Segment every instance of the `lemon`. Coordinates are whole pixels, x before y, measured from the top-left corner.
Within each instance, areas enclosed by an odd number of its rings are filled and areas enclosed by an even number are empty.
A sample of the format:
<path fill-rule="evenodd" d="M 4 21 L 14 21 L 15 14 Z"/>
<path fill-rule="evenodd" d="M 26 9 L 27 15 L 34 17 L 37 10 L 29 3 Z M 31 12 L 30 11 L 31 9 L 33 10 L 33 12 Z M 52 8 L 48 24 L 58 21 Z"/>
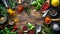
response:
<path fill-rule="evenodd" d="M 52 6 L 57 7 L 59 6 L 59 0 L 52 0 L 51 2 Z"/>

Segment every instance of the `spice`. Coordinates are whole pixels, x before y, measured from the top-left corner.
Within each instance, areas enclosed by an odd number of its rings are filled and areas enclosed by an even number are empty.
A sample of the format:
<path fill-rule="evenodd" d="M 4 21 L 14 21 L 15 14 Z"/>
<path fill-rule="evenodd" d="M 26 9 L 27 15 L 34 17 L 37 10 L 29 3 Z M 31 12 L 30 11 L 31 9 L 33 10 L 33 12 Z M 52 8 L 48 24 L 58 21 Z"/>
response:
<path fill-rule="evenodd" d="M 45 23 L 48 24 L 50 24 L 51 20 L 49 17 L 46 17 L 45 19 Z"/>
<path fill-rule="evenodd" d="M 14 21 L 16 23 L 18 23 L 19 22 L 19 18 L 15 18 Z"/>
<path fill-rule="evenodd" d="M 24 6 L 20 5 L 17 7 L 17 13 L 20 14 L 22 13 L 23 7 Z"/>
<path fill-rule="evenodd" d="M 31 30 L 27 33 L 30 34 L 35 34 L 34 30 Z"/>
<path fill-rule="evenodd" d="M 23 28 L 23 32 L 24 31 L 28 30 L 27 26 L 24 26 Z"/>
<path fill-rule="evenodd" d="M 54 16 L 55 17 L 58 13 L 55 9 L 51 9 L 49 12 L 50 17 L 51 16 Z"/>
<path fill-rule="evenodd" d="M 17 7 L 18 11 L 22 11 L 23 10 L 23 6 L 21 5 L 20 5 Z"/>
<path fill-rule="evenodd" d="M 45 2 L 42 7 L 41 9 L 42 13 L 50 7 L 48 6 L 50 6 L 48 2 Z"/>
<path fill-rule="evenodd" d="M 15 25 L 12 30 L 13 33 L 18 27 Z"/>
<path fill-rule="evenodd" d="M 15 12 L 16 11 L 14 11 L 10 8 L 6 10 L 8 11 L 10 17 L 12 17 L 16 15 Z"/>
<path fill-rule="evenodd" d="M 7 23 L 10 25 L 14 25 L 14 21 L 11 20 Z"/>

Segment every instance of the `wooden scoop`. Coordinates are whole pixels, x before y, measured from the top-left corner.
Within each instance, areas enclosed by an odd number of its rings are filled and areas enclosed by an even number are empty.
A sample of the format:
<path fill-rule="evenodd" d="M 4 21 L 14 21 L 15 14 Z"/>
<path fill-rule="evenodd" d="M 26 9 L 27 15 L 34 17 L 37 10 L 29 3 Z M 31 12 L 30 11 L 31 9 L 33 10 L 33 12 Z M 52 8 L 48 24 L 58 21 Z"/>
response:
<path fill-rule="evenodd" d="M 48 24 L 49 24 L 53 21 L 60 21 L 60 19 L 52 19 L 48 16 L 46 16 L 44 20 L 45 23 Z"/>

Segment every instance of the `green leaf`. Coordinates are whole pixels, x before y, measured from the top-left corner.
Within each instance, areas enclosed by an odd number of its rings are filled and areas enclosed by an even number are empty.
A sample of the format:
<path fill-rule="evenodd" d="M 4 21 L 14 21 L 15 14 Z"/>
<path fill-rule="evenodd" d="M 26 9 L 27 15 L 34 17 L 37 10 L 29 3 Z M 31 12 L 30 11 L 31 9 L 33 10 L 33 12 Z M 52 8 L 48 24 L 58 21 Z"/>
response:
<path fill-rule="evenodd" d="M 35 5 L 36 6 L 38 4 L 37 1 L 33 1 L 31 4 L 31 5 Z"/>
<path fill-rule="evenodd" d="M 42 5 L 38 3 L 38 6 L 37 4 L 36 9 L 37 11 L 40 10 L 41 6 Z"/>

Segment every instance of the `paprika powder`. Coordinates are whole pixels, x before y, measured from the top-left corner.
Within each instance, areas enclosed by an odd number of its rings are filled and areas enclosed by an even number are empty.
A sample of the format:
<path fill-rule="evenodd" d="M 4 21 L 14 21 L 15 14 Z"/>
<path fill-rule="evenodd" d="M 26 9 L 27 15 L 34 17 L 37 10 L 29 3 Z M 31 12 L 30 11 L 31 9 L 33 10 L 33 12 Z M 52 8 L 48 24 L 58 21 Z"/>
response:
<path fill-rule="evenodd" d="M 45 18 L 45 22 L 46 24 L 50 24 L 51 20 L 48 16 L 46 17 Z"/>
<path fill-rule="evenodd" d="M 24 6 L 20 5 L 17 7 L 17 13 L 20 14 L 22 13 L 23 7 Z"/>

